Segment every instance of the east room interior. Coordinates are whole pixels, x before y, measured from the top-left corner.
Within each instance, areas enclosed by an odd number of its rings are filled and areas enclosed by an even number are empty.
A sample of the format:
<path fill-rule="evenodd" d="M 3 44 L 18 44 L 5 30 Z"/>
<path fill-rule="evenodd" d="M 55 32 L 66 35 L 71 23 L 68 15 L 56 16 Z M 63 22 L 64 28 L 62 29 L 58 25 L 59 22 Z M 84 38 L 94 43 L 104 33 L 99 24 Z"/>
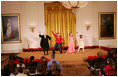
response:
<path fill-rule="evenodd" d="M 117 76 L 117 1 L 1 1 L 1 76 L 38 76 L 92 76 Z M 51 64 L 48 66 L 49 62 Z M 52 64 L 55 63 L 54 65 Z M 53 67 L 55 66 L 56 68 Z M 56 70 L 51 70 L 54 69 Z"/>

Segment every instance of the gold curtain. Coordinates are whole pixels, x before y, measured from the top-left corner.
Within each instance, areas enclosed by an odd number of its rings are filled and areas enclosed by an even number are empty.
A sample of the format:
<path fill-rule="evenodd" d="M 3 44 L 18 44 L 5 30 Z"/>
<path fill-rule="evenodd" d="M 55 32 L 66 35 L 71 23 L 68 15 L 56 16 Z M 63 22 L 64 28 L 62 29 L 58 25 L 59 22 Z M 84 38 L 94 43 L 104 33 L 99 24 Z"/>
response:
<path fill-rule="evenodd" d="M 73 32 L 72 33 L 75 38 L 75 31 L 76 33 L 75 29 L 76 25 L 75 27 L 76 22 L 76 18 L 75 14 L 72 13 L 72 10 L 67 9 L 61 4 L 57 2 L 53 2 L 55 3 L 46 3 L 45 6 L 45 19 L 46 33 L 50 36 L 51 36 L 50 48 L 51 47 L 53 47 L 55 43 L 55 38 L 51 32 L 52 30 L 54 33 L 59 32 L 63 39 L 62 46 L 64 46 L 64 47 L 69 45 L 69 40 L 67 32 L 67 28 L 69 32 Z"/>

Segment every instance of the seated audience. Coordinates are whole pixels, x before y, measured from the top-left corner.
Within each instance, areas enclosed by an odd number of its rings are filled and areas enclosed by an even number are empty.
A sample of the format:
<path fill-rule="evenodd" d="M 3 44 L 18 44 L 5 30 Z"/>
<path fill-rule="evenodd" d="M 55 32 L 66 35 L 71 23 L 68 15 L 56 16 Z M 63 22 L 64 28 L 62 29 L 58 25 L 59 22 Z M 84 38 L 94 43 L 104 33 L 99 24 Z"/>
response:
<path fill-rule="evenodd" d="M 51 56 L 52 60 L 47 63 L 47 71 L 51 70 L 50 69 L 50 67 L 53 61 L 55 61 L 59 67 L 59 73 L 61 69 L 60 63 L 59 62 L 55 60 L 55 54 L 52 54 Z"/>
<path fill-rule="evenodd" d="M 3 76 L 47 76 L 47 72 L 46 70 L 50 71 L 49 72 L 48 75 L 52 75 L 51 76 L 53 75 L 58 76 L 60 74 L 60 70 L 61 68 L 59 62 L 54 59 L 55 57 L 55 55 L 53 53 L 52 56 L 51 54 L 52 60 L 47 63 L 47 60 L 43 55 L 40 60 L 34 58 L 36 57 L 32 56 L 31 55 L 30 59 L 26 60 L 24 64 L 23 63 L 22 64 L 23 60 L 20 60 L 20 62 L 18 58 L 18 65 L 16 62 L 15 64 L 17 65 L 14 66 L 14 60 L 16 60 L 15 56 L 14 55 L 10 55 L 9 57 L 9 61 L 7 65 L 4 66 L 4 70 L 3 68 L 1 74 Z M 26 66 L 25 64 L 26 62 Z M 25 68 L 26 67 L 28 68 Z"/>

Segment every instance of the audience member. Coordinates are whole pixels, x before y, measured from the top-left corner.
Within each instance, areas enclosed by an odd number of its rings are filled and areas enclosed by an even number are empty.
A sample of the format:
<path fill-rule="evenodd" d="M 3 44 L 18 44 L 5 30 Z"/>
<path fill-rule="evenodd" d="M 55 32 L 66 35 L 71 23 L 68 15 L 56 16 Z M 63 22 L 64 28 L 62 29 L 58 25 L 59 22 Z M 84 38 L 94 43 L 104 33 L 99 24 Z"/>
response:
<path fill-rule="evenodd" d="M 93 66 L 95 66 L 95 63 L 99 63 L 99 66 L 101 66 L 100 63 L 103 64 L 104 61 L 102 57 L 101 59 L 102 53 L 100 52 L 98 52 L 97 55 L 98 58 L 95 59 L 89 62 L 90 67 L 89 65 L 88 67 L 87 65 L 88 69 L 92 69 L 94 70 L 97 69 Z"/>
<path fill-rule="evenodd" d="M 18 68 L 20 67 L 25 68 L 25 65 L 23 63 L 19 62 L 17 65 L 17 69 Z"/>
<path fill-rule="evenodd" d="M 107 60 L 107 64 L 105 68 L 101 70 L 101 75 L 105 75 L 104 76 L 108 75 L 108 71 L 112 69 L 115 69 L 113 63 L 113 59 L 112 58 L 108 58 Z M 114 73 L 115 75 L 115 70 Z M 112 73 L 113 73 L 113 72 L 112 71 Z"/>
<path fill-rule="evenodd" d="M 105 57 L 106 64 L 107 63 L 107 59 L 110 58 L 114 59 L 112 60 L 115 61 L 115 58 L 113 56 L 113 50 L 109 50 L 111 51 L 108 51 L 108 55 L 109 56 Z"/>
<path fill-rule="evenodd" d="M 25 69 L 24 71 L 24 75 L 25 74 L 28 76 L 30 76 L 30 72 L 29 69 Z"/>
<path fill-rule="evenodd" d="M 23 69 L 24 68 L 20 67 L 18 69 L 18 74 L 15 76 L 27 76 L 27 75 L 23 73 Z"/>
<path fill-rule="evenodd" d="M 46 74 L 44 66 L 42 63 L 39 63 L 37 69 L 36 68 L 37 74 L 31 76 L 45 76 Z"/>
<path fill-rule="evenodd" d="M 10 73 L 10 76 L 15 76 L 16 75 L 15 71 L 14 73 L 12 67 L 10 70 L 11 75 Z"/>
<path fill-rule="evenodd" d="M 4 66 L 3 73 L 4 76 L 10 76 L 10 65 L 8 64 Z"/>
<path fill-rule="evenodd" d="M 55 54 L 52 54 L 51 56 L 52 60 L 47 63 L 47 71 L 51 70 L 50 69 L 50 65 L 51 65 L 53 61 L 55 61 L 59 67 L 59 73 L 61 69 L 60 63 L 59 62 L 55 60 Z"/>
<path fill-rule="evenodd" d="M 59 67 L 56 62 L 57 61 L 53 61 L 51 65 L 50 66 L 50 70 L 48 71 L 48 75 L 51 76 L 59 76 L 60 75 L 59 68 Z"/>

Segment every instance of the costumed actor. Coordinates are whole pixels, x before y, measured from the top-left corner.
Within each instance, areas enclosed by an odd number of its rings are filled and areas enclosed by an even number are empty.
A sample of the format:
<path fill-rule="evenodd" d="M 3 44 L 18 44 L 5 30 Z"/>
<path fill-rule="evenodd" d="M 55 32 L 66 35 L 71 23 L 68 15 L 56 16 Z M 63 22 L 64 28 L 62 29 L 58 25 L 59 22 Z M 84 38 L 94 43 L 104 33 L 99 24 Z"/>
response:
<path fill-rule="evenodd" d="M 74 45 L 74 37 L 71 32 L 69 33 L 68 34 L 68 29 L 67 32 L 69 39 L 69 46 L 66 54 L 69 53 L 74 53 L 75 50 Z"/>
<path fill-rule="evenodd" d="M 77 54 L 82 47 L 83 51 L 84 53 L 84 41 L 85 43 L 83 36 L 84 35 L 79 35 L 79 36 L 78 40 L 79 38 L 78 42 L 79 40 L 78 44 L 79 42 L 79 47 L 77 51 Z M 78 32 L 77 31 L 77 33 L 78 33 Z"/>
<path fill-rule="evenodd" d="M 60 51 L 60 54 L 62 54 L 62 48 L 61 44 L 63 40 L 63 39 L 59 34 L 59 32 L 58 32 L 55 34 L 52 30 L 52 32 L 55 37 L 56 44 L 54 45 L 53 50 L 53 54 L 55 54 L 55 49 L 58 47 Z"/>
<path fill-rule="evenodd" d="M 48 34 L 47 36 L 46 33 L 43 35 L 42 36 L 40 31 L 39 33 L 39 37 L 41 38 L 40 46 L 43 48 L 44 52 L 44 56 L 45 54 L 45 49 L 47 49 L 47 54 L 48 56 L 49 45 L 48 40 L 51 40 L 51 38 Z"/>

